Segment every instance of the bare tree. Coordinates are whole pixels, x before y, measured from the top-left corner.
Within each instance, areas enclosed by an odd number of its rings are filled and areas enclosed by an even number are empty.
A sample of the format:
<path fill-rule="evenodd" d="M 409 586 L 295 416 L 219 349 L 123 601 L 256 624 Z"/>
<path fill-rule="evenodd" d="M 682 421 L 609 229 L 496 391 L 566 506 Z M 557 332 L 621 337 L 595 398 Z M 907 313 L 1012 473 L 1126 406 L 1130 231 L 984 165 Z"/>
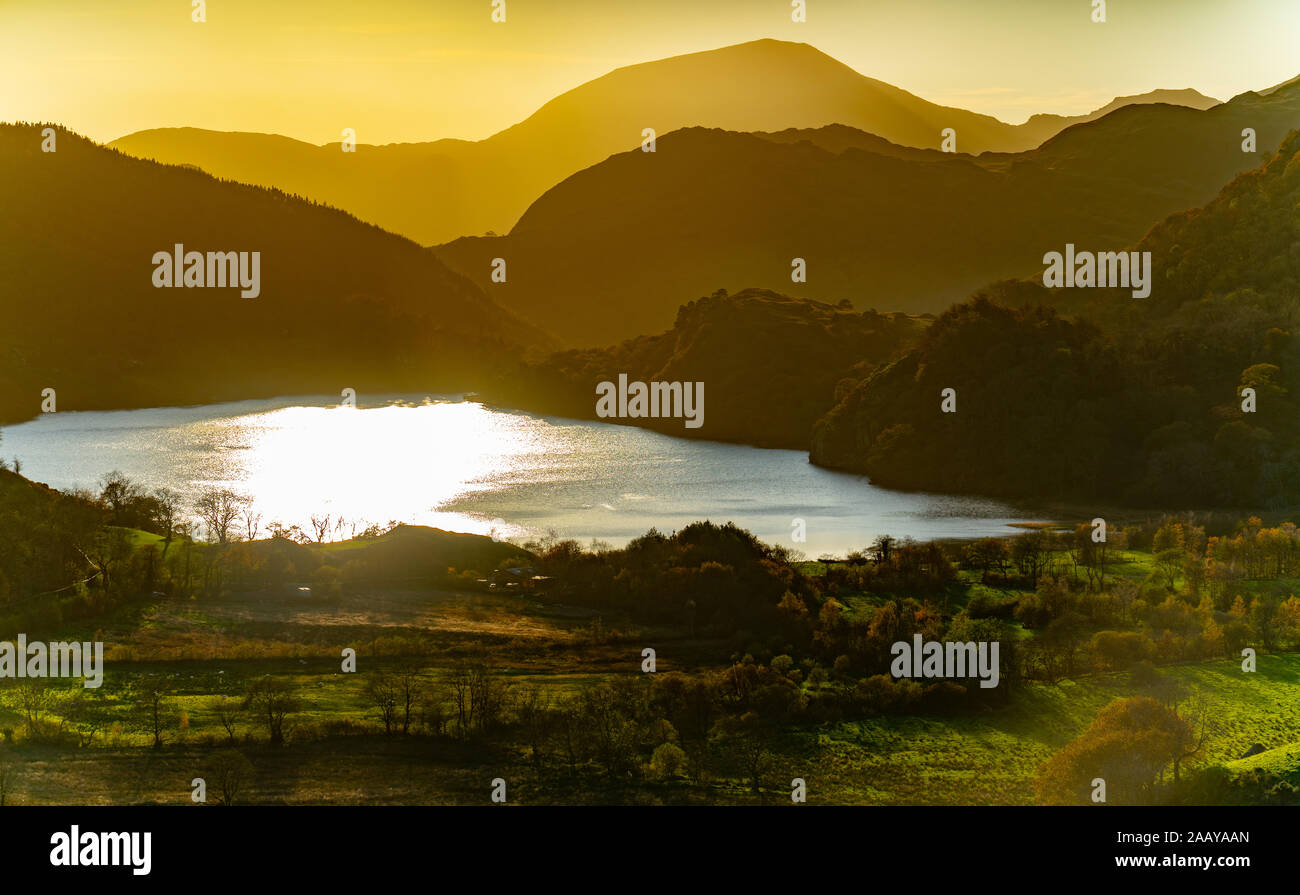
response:
<path fill-rule="evenodd" d="M 250 708 L 266 723 L 271 745 L 280 745 L 284 744 L 284 726 L 288 715 L 298 710 L 300 704 L 291 687 L 287 682 L 272 678 L 268 675 L 253 683 L 244 702 L 245 707 Z"/>
<path fill-rule="evenodd" d="M 310 518 L 311 525 L 316 535 L 316 539 L 317 543 L 322 543 L 329 530 L 331 518 L 329 514 L 319 515 L 313 514 Z"/>
<path fill-rule="evenodd" d="M 23 711 L 28 730 L 29 737 L 39 738 L 42 715 L 53 705 L 55 694 L 45 678 L 28 678 L 20 679 L 18 686 L 19 701 Z"/>
<path fill-rule="evenodd" d="M 228 489 L 220 488 L 210 488 L 201 493 L 195 505 L 195 513 L 205 525 L 209 538 L 221 544 L 227 543 L 232 533 L 232 527 L 242 508 L 246 505 L 248 498 L 243 497 Z"/>
<path fill-rule="evenodd" d="M 409 734 L 417 708 L 424 700 L 425 681 L 414 665 L 408 664 L 399 668 L 395 675 L 396 683 L 397 707 L 400 714 L 401 727 L 403 736 Z"/>
<path fill-rule="evenodd" d="M 97 698 L 91 695 L 99 691 L 75 688 L 72 696 L 64 701 L 59 711 L 65 723 L 71 726 L 77 737 L 79 747 L 84 748 L 90 746 L 96 735 L 105 726 L 105 719 L 100 709 Z"/>
<path fill-rule="evenodd" d="M 78 548 L 84 558 L 98 573 L 100 587 L 106 592 L 116 584 L 116 572 L 127 563 L 134 552 L 134 548 L 129 531 L 120 527 L 112 527 L 93 531 L 89 541 Z"/>
<path fill-rule="evenodd" d="M 441 736 L 445 733 L 450 717 L 447 702 L 447 690 L 434 682 L 421 689 L 419 702 L 422 721 L 426 728 L 436 736 Z"/>
<path fill-rule="evenodd" d="M 371 705 L 376 708 L 385 729 L 385 734 L 392 733 L 397 712 L 398 690 L 396 679 L 385 671 L 376 671 L 368 679 L 364 689 L 364 694 Z"/>
<path fill-rule="evenodd" d="M 156 502 L 157 521 L 163 530 L 164 541 L 163 558 L 165 559 L 167 551 L 176 532 L 180 508 L 180 497 L 176 492 L 166 487 L 156 489 L 153 493 L 153 497 Z"/>
<path fill-rule="evenodd" d="M 113 525 L 124 525 L 124 516 L 127 505 L 141 496 L 140 488 L 122 472 L 115 470 L 103 476 L 99 482 L 101 491 L 100 498 L 110 512 Z"/>
<path fill-rule="evenodd" d="M 139 682 L 136 703 L 140 719 L 140 726 L 153 737 L 153 748 L 158 749 L 164 745 L 163 734 L 171 715 L 170 706 L 167 700 L 171 687 L 170 681 L 164 676 L 157 674 L 150 674 L 142 677 Z"/>
<path fill-rule="evenodd" d="M 254 512 L 252 503 L 250 499 L 245 505 L 242 512 L 246 540 L 250 541 L 256 541 L 259 531 L 262 515 L 260 512 Z"/>
<path fill-rule="evenodd" d="M 195 523 L 189 520 L 181 520 L 176 525 L 176 532 L 182 539 L 180 548 L 184 555 L 184 564 L 182 594 L 188 594 L 191 583 L 191 564 L 193 549 L 193 540 L 195 532 Z"/>
<path fill-rule="evenodd" d="M 214 711 L 219 722 L 227 734 L 229 743 L 233 745 L 236 741 L 236 725 L 243 709 L 243 705 L 238 701 L 223 694 L 217 701 Z"/>
<path fill-rule="evenodd" d="M 220 795 L 219 805 L 234 805 L 239 794 L 246 786 L 253 774 L 253 766 L 246 756 L 234 749 L 225 749 L 212 756 L 209 772 Z"/>
<path fill-rule="evenodd" d="M 869 551 L 872 561 L 881 565 L 888 565 L 897 545 L 896 539 L 888 535 L 880 535 L 873 542 Z"/>
<path fill-rule="evenodd" d="M 535 765 L 540 768 L 544 762 L 544 747 L 548 739 L 553 718 L 550 699 L 540 686 L 531 685 L 522 689 L 517 702 L 517 712 Z"/>
<path fill-rule="evenodd" d="M 468 665 L 457 664 L 447 678 L 447 683 L 452 696 L 457 724 L 457 735 L 463 738 L 468 736 L 473 719 L 473 707 L 471 695 L 471 671 Z"/>
<path fill-rule="evenodd" d="M 480 733 L 490 733 L 496 726 L 503 714 L 510 698 L 509 685 L 494 676 L 490 669 L 481 663 L 470 668 L 468 679 L 473 718 Z"/>
<path fill-rule="evenodd" d="M 1185 711 L 1178 713 L 1186 725 L 1180 732 L 1173 760 L 1174 783 L 1180 782 L 1180 768 L 1185 763 L 1191 763 L 1203 758 L 1209 738 L 1216 731 L 1212 716 L 1213 708 L 1210 700 L 1204 691 L 1198 690 Z"/>

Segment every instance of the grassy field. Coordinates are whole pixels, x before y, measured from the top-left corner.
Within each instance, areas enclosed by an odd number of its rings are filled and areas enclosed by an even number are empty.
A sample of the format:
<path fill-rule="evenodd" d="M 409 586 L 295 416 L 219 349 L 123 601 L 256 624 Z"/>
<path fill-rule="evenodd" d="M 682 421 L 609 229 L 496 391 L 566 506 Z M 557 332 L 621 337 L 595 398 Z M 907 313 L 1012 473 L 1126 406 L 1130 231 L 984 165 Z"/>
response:
<path fill-rule="evenodd" d="M 1032 804 L 1034 769 L 1086 728 L 1100 709 L 1112 700 L 1140 694 L 1127 673 L 1114 673 L 1051 685 L 1033 685 L 1020 689 L 1009 708 L 980 717 L 932 719 L 921 717 L 881 717 L 797 733 L 787 739 L 791 757 L 800 756 L 807 762 L 809 778 L 819 780 L 828 800 L 858 804 Z M 1211 732 L 1205 761 L 1243 770 L 1264 765 L 1279 773 L 1300 771 L 1300 654 L 1260 656 L 1257 672 L 1243 673 L 1238 662 L 1227 660 L 1161 668 L 1162 672 L 1183 684 L 1188 693 L 1205 692 L 1211 700 Z M 1272 751 L 1240 762 L 1235 760 L 1257 742 Z"/>
<path fill-rule="evenodd" d="M 272 748 L 257 740 L 257 727 L 241 722 L 236 735 L 257 770 L 250 801 L 288 804 L 317 803 L 483 804 L 490 779 L 501 776 L 516 785 L 511 801 L 621 800 L 613 791 L 574 792 L 564 779 L 536 776 L 521 749 L 417 737 L 384 737 L 360 697 L 361 678 L 318 667 L 286 668 L 282 662 L 171 663 L 147 668 L 177 678 L 176 715 L 185 714 L 188 726 L 172 725 L 163 750 L 148 748 L 148 735 L 110 730 L 97 745 L 73 750 L 21 742 L 13 746 L 23 766 L 19 803 L 187 803 L 190 783 L 226 738 L 210 708 L 220 692 L 239 690 L 239 682 L 266 673 L 289 679 L 304 693 L 305 705 L 284 748 Z M 1056 750 L 1081 732 L 1105 703 L 1138 692 L 1124 673 L 1053 685 L 1024 687 L 1007 709 L 977 717 L 886 717 L 787 730 L 773 743 L 772 786 L 797 776 L 808 780 L 810 801 L 837 804 L 1033 804 L 1033 771 Z M 1300 770 L 1300 656 L 1261 656 L 1258 672 L 1247 674 L 1228 661 L 1167 668 L 1168 676 L 1212 696 L 1213 731 L 1205 760 L 1241 772 L 1261 767 L 1278 774 Z M 636 797 L 657 801 L 751 801 L 755 798 L 737 781 L 715 780 L 704 786 L 638 784 Z M 527 673 L 521 669 L 516 680 L 571 690 L 622 672 Z M 106 693 L 105 711 L 124 725 L 131 712 L 118 691 Z M 1235 760 L 1256 742 L 1269 751 L 1245 760 Z"/>
<path fill-rule="evenodd" d="M 234 740 L 257 769 L 247 800 L 264 803 L 361 803 L 472 804 L 486 801 L 489 782 L 500 775 L 513 783 L 511 801 L 749 802 L 756 798 L 737 779 L 575 787 L 568 779 L 534 773 L 523 747 L 424 737 L 386 737 L 364 695 L 365 673 L 398 662 L 384 651 L 418 641 L 421 654 L 411 659 L 434 682 L 464 657 L 484 658 L 511 684 L 536 684 L 552 694 L 572 694 L 596 682 L 639 675 L 640 648 L 645 641 L 659 644 L 660 672 L 721 665 L 727 661 L 725 643 L 689 640 L 667 632 L 637 631 L 634 637 L 593 633 L 592 612 L 493 594 L 395 590 L 353 594 L 325 602 L 288 595 L 240 595 L 208 600 L 157 599 L 122 608 L 101 629 L 110 653 L 103 688 L 81 694 L 101 731 L 86 747 L 38 743 L 25 738 L 23 711 L 13 682 L 0 693 L 0 728 L 10 729 L 14 742 L 4 748 L 21 771 L 9 801 L 23 803 L 189 803 L 189 783 L 230 740 L 215 711 L 222 697 L 238 700 L 252 681 L 268 675 L 291 683 L 302 700 L 280 749 L 266 745 L 264 728 L 247 714 L 235 724 Z M 769 776 L 774 788 L 796 776 L 808 780 L 810 800 L 842 804 L 1032 804 L 1034 772 L 1052 753 L 1081 732 L 1108 701 L 1139 694 L 1128 673 L 1113 673 L 1050 685 L 1023 685 L 1005 709 L 955 717 L 897 716 L 786 728 L 772 740 Z M 1282 773 L 1300 766 L 1300 654 L 1261 655 L 1258 671 L 1250 675 L 1229 659 L 1161 668 L 1162 674 L 1212 699 L 1214 726 L 1206 760 L 1243 772 L 1259 766 Z M 169 692 L 163 749 L 152 749 L 152 730 L 141 729 L 135 686 L 147 675 L 164 679 Z M 357 649 L 359 674 L 341 670 L 343 647 Z M 1241 762 L 1236 759 L 1257 742 L 1269 751 Z M 55 702 L 44 723 L 58 725 L 63 704 Z M 62 683 L 64 698 L 81 688 Z M 88 632 L 64 631 L 61 636 L 90 637 Z"/>
<path fill-rule="evenodd" d="M 104 686 L 92 691 L 66 680 L 50 684 L 55 696 L 45 706 L 34 737 L 17 680 L 0 686 L 0 764 L 15 770 L 12 782 L 0 781 L 7 804 L 190 803 L 190 780 L 208 776 L 215 754 L 236 746 L 255 768 L 240 801 L 282 804 L 484 804 L 494 777 L 508 780 L 511 803 L 778 803 L 794 777 L 806 779 L 810 802 L 841 804 L 1030 804 L 1039 765 L 1086 729 L 1108 702 L 1144 693 L 1129 672 L 1097 674 L 1055 684 L 1022 684 L 1002 707 L 949 715 L 880 715 L 861 720 L 788 724 L 769 734 L 763 776 L 766 793 L 757 796 L 735 769 L 659 779 L 561 774 L 555 757 L 540 771 L 517 731 L 501 737 L 387 736 L 365 689 L 371 672 L 408 667 L 435 687 L 466 661 L 482 663 L 517 692 L 536 686 L 550 699 L 576 696 L 600 683 L 641 679 L 641 648 L 655 646 L 659 672 L 725 669 L 735 658 L 732 641 L 688 637 L 679 629 L 634 625 L 624 618 L 514 594 L 455 589 L 362 588 L 326 598 L 289 588 L 206 597 L 138 597 L 97 617 L 93 631 L 70 623 L 45 635 L 46 640 L 102 640 L 107 647 Z M 1300 654 L 1264 654 L 1253 674 L 1227 658 L 1158 668 L 1190 698 L 1203 694 L 1211 700 L 1212 729 L 1203 765 L 1222 765 L 1234 774 L 1269 773 L 1293 777 L 1300 772 Z M 218 711 L 240 702 L 252 683 L 268 678 L 289 684 L 300 702 L 286 726 L 284 746 L 269 745 L 265 723 L 245 711 L 227 732 Z M 937 602 L 953 613 L 978 598 L 996 605 L 1019 593 L 984 584 L 978 571 L 964 569 Z M 1149 552 L 1121 551 L 1107 573 L 1142 583 L 1154 569 Z M 878 605 L 906 594 L 836 593 L 849 618 L 869 619 Z M 144 685 L 165 689 L 161 748 L 154 748 L 152 724 L 140 714 Z M 356 650 L 356 673 L 343 670 L 343 650 Z M 806 561 L 799 566 L 809 576 L 825 575 L 824 564 Z M 832 679 L 800 687 L 851 687 L 854 682 Z M 335 555 L 358 547 L 327 544 L 314 549 Z M 1009 630 L 1024 639 L 1038 634 L 1012 621 Z M 1287 588 L 1292 582 L 1274 580 L 1259 587 Z M 157 536 L 137 532 L 139 545 Z M 1257 743 L 1264 752 L 1242 758 Z"/>
<path fill-rule="evenodd" d="M 537 685 L 553 696 L 570 695 L 596 682 L 639 672 L 641 644 L 648 638 L 664 647 L 659 670 L 689 670 L 726 660 L 724 645 L 663 631 L 608 627 L 588 610 L 484 593 L 379 589 L 323 601 L 286 594 L 243 594 L 208 600 L 157 598 L 118 608 L 95 633 L 67 626 L 49 640 L 102 638 L 106 645 L 104 684 L 99 689 L 83 689 L 80 680 L 49 682 L 55 698 L 41 721 L 48 731 L 71 722 L 71 698 L 80 696 L 82 719 L 93 718 L 99 732 L 88 745 L 40 742 L 27 736 L 24 712 L 16 680 L 0 688 L 0 731 L 9 731 L 1 751 L 18 770 L 19 779 L 6 799 L 11 804 L 189 803 L 189 780 L 202 776 L 213 752 L 234 744 L 252 760 L 257 771 L 249 801 L 277 803 L 373 803 L 448 804 L 484 802 L 489 780 L 502 775 L 521 784 L 512 801 L 531 790 L 542 799 L 520 750 L 442 738 L 387 736 L 363 692 L 369 672 L 411 664 L 427 681 L 436 682 L 463 659 L 487 661 L 501 680 L 513 685 Z M 268 746 L 265 726 L 245 712 L 235 724 L 232 744 L 215 711 L 222 699 L 238 701 L 253 681 L 268 676 L 290 683 L 302 702 L 287 726 L 285 747 Z M 153 733 L 141 720 L 138 687 L 145 678 L 162 681 L 167 690 L 164 747 L 152 749 Z M 564 800 L 611 799 L 611 792 L 577 794 L 565 788 Z M 357 650 L 357 673 L 343 671 L 343 648 Z"/>

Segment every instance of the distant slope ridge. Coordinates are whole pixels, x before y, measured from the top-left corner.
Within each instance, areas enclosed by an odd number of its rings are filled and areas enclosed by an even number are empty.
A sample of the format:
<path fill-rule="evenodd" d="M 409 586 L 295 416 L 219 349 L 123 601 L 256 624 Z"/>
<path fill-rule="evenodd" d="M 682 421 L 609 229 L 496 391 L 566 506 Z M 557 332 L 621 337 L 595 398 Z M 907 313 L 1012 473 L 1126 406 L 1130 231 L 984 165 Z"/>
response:
<path fill-rule="evenodd" d="M 991 281 L 1041 271 L 1043 254 L 1070 243 L 1096 251 L 1131 245 L 1164 216 L 1209 201 L 1232 177 L 1257 165 L 1300 121 L 1300 82 L 1266 97 L 1249 93 L 1206 110 L 1167 105 L 1125 106 L 1097 120 L 1068 128 L 1029 153 L 968 155 L 902 147 L 845 125 L 754 134 L 691 127 L 659 137 L 656 153 L 624 152 L 566 178 L 531 205 L 508 236 L 463 238 L 434 249 L 450 266 L 472 278 L 506 307 L 553 332 L 568 345 L 604 344 L 667 326 L 683 296 L 761 284 L 806 297 L 911 313 L 940 311 Z M 493 257 L 509 264 L 507 283 L 490 282 Z M 1242 152 L 1242 130 L 1255 129 L 1259 153 Z M 792 263 L 798 257 L 806 261 L 806 282 L 791 281 Z"/>
<path fill-rule="evenodd" d="M 1032 148 L 1062 128 L 1093 116 L 1043 116 L 1015 126 L 989 116 L 932 103 L 890 84 L 863 75 L 807 44 L 766 39 L 622 67 L 553 98 L 526 119 L 482 141 L 442 140 L 426 143 L 358 146 L 355 153 L 341 153 L 338 142 L 319 147 L 265 134 L 220 133 L 186 128 L 147 130 L 125 136 L 110 144 L 131 154 L 167 162 L 195 164 L 218 176 L 279 188 L 347 209 L 358 216 L 428 245 L 470 235 L 508 231 L 532 201 L 569 175 L 640 144 L 645 127 L 662 135 L 686 127 L 702 126 L 737 131 L 769 131 L 843 123 L 906 146 L 937 147 L 943 127 L 955 127 L 962 151 L 1016 151 Z M 1201 106 L 1211 100 L 1192 92 L 1159 92 L 1159 96 Z"/>

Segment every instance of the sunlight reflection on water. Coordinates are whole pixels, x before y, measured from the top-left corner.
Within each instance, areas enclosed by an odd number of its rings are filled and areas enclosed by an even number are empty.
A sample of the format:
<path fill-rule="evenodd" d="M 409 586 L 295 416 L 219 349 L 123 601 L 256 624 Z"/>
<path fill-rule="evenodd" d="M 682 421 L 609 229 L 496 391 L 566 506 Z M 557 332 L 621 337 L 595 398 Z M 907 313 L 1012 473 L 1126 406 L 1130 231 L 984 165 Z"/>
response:
<path fill-rule="evenodd" d="M 494 519 L 506 520 L 501 533 L 514 539 L 553 531 L 585 542 L 594 537 L 618 546 L 654 526 L 669 532 L 695 520 L 734 521 L 767 541 L 801 550 L 809 557 L 863 547 L 880 533 L 920 539 L 1008 534 L 1007 523 L 1027 519 L 1006 505 L 985 499 L 889 491 L 872 486 L 864 477 L 821 469 L 808 463 L 806 453 L 679 439 L 629 427 L 504 411 L 454 399 L 381 396 L 362 408 L 337 407 L 326 397 L 257 400 L 195 407 L 103 412 L 58 412 L 4 430 L 3 453 L 22 458 L 24 475 L 60 488 L 93 487 L 101 475 L 116 468 L 149 488 L 168 486 L 190 500 L 205 486 L 223 486 L 253 497 L 263 520 L 308 527 L 309 515 L 323 513 L 346 520 L 335 537 L 392 520 L 484 534 L 492 532 Z M 795 517 L 807 520 L 807 543 L 790 541 Z"/>

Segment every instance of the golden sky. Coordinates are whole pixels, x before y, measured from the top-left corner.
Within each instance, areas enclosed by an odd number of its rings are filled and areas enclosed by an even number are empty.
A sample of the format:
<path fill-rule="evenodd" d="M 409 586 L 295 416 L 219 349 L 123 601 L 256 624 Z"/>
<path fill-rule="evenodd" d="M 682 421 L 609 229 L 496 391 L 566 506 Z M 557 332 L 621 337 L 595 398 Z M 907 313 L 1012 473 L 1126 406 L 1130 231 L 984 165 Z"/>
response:
<path fill-rule="evenodd" d="M 1105 25 L 1090 21 L 1092 0 L 807 0 L 807 23 L 792 23 L 789 0 L 506 0 L 506 23 L 491 22 L 492 0 L 207 0 L 205 24 L 191 22 L 191 0 L 0 0 L 0 120 L 53 120 L 103 142 L 149 127 L 184 126 L 279 133 L 316 143 L 339 140 L 341 127 L 354 127 L 361 142 L 380 143 L 456 137 L 480 139 L 526 117 L 547 99 L 618 66 L 766 37 L 807 42 L 862 72 L 932 100 L 1019 122 L 1037 111 L 1076 114 L 1103 105 L 1117 95 L 1188 86 L 1222 99 L 1300 75 L 1300 0 L 1109 0 Z"/>

